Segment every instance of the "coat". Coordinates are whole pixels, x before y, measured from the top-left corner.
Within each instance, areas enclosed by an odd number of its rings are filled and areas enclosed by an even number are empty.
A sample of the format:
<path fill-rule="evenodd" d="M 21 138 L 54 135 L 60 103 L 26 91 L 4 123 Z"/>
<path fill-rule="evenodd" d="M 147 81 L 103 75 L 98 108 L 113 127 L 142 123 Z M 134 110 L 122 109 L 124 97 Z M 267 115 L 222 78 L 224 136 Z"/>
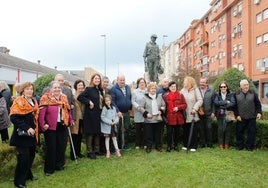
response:
<path fill-rule="evenodd" d="M 105 105 L 102 110 L 101 117 L 101 132 L 105 134 L 111 134 L 111 125 L 113 121 L 118 123 L 119 122 L 119 118 L 117 114 L 115 106 L 112 106 L 114 107 L 108 109 Z"/>
<path fill-rule="evenodd" d="M 142 109 L 141 110 L 143 114 L 143 115 L 145 118 L 145 123 L 159 123 L 159 121 L 157 115 L 154 115 L 151 119 L 147 118 L 147 113 L 152 114 L 152 101 L 153 99 L 149 96 L 148 92 L 146 95 L 145 93 L 145 99 L 142 105 Z M 158 94 L 157 93 L 156 98 L 158 108 L 159 112 L 161 107 L 166 107 L 166 105 L 161 94 Z M 163 114 L 162 110 L 161 113 Z"/>
<path fill-rule="evenodd" d="M 1 97 L 0 100 L 0 130 L 2 130 L 8 128 L 10 125 L 10 121 L 7 108 L 6 105 L 6 101 L 4 97 Z"/>
<path fill-rule="evenodd" d="M 126 96 L 124 96 L 124 95 L 118 84 L 117 84 L 113 86 L 110 91 L 110 95 L 112 96 L 112 101 L 114 106 L 115 104 L 117 111 L 117 112 L 126 113 L 130 110 L 132 109 L 131 96 L 131 91 L 129 86 L 127 85 L 125 86 L 126 92 Z"/>
<path fill-rule="evenodd" d="M 229 93 L 226 94 L 226 100 L 223 100 L 221 94 L 222 93 L 218 93 L 215 98 L 214 100 L 215 108 L 215 114 L 217 118 L 222 118 L 222 115 L 220 115 L 220 109 L 223 109 L 225 112 L 225 110 L 229 110 L 233 111 L 233 109 L 236 104 L 236 103 L 235 99 L 234 94 L 229 92 Z M 230 101 L 228 104 L 227 101 Z"/>
<path fill-rule="evenodd" d="M 73 126 L 70 127 L 71 133 L 74 134 L 78 134 L 79 132 L 79 122 L 81 121 L 78 121 L 83 119 L 84 107 L 85 105 L 81 103 L 81 102 L 77 100 L 78 94 L 76 94 L 78 93 L 74 94 L 75 108 L 76 109 L 75 112 L 76 112 L 75 117 L 76 118 Z"/>
<path fill-rule="evenodd" d="M 82 103 L 85 105 L 83 119 L 83 132 L 87 134 L 97 134 L 101 133 L 100 125 L 101 121 L 101 114 L 102 108 L 101 110 L 100 105 L 102 105 L 102 101 L 101 101 L 100 96 L 104 97 L 103 96 L 103 92 L 96 87 L 86 87 L 84 91 L 79 95 L 77 99 Z M 94 106 L 91 110 L 89 107 L 90 100 L 94 105 Z"/>
<path fill-rule="evenodd" d="M 163 97 L 166 104 L 166 112 L 167 124 L 170 125 L 182 125 L 185 123 L 183 113 L 183 109 L 184 111 L 187 107 L 187 105 L 184 96 L 178 91 L 174 91 L 176 92 L 167 92 Z M 174 107 L 178 107 L 178 111 L 175 112 L 173 109 Z"/>
<path fill-rule="evenodd" d="M 202 98 L 201 93 L 200 93 L 198 88 L 193 88 L 189 90 L 185 89 L 187 88 L 182 88 L 181 92 L 184 96 L 187 104 L 186 113 L 187 117 L 186 119 L 186 123 L 191 123 L 193 119 L 193 117 L 195 121 L 199 121 L 200 120 L 199 116 L 197 112 L 200 107 L 202 106 L 203 102 Z M 194 117 L 192 113 L 191 115 L 193 108 L 196 112 Z"/>
<path fill-rule="evenodd" d="M 140 123 L 144 122 L 144 118 L 142 113 L 137 109 L 143 104 L 145 99 L 144 99 L 146 90 L 142 90 L 138 88 L 134 90 L 133 89 L 132 95 L 131 102 L 132 100 L 132 105 L 134 109 L 134 122 L 136 123 Z"/>

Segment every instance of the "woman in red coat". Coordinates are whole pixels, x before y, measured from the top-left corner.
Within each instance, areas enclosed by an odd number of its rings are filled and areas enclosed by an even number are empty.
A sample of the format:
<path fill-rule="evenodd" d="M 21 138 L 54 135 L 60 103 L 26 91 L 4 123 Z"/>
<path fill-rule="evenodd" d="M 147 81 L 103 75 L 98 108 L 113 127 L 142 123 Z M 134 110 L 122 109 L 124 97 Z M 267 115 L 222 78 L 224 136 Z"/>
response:
<path fill-rule="evenodd" d="M 166 108 L 167 127 L 167 152 L 170 152 L 172 148 L 172 141 L 173 139 L 174 149 L 175 151 L 179 151 L 178 148 L 178 141 L 180 125 L 181 127 L 185 122 L 183 112 L 187 107 L 187 105 L 184 96 L 177 89 L 177 84 L 173 81 L 172 80 L 169 84 L 169 90 L 163 97 L 167 107 Z"/>

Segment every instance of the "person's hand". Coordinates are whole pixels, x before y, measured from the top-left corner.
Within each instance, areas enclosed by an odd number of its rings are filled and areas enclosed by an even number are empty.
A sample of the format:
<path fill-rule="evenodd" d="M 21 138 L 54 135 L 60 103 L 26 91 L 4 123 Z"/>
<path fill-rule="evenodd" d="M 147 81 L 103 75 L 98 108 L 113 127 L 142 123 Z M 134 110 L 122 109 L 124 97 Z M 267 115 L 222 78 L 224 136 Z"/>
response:
<path fill-rule="evenodd" d="M 140 113 L 141 110 L 141 107 L 139 105 L 137 109 Z"/>
<path fill-rule="evenodd" d="M 94 104 L 91 100 L 89 103 L 89 108 L 92 109 L 94 108 Z"/>
<path fill-rule="evenodd" d="M 36 131 L 32 128 L 29 128 L 27 131 L 28 135 L 34 136 L 35 132 Z"/>
<path fill-rule="evenodd" d="M 123 114 L 120 112 L 117 113 L 117 114 L 119 118 L 123 118 Z"/>
<path fill-rule="evenodd" d="M 262 116 L 259 112 L 257 115 L 257 119 L 261 119 L 261 115 Z"/>
<path fill-rule="evenodd" d="M 174 107 L 173 110 L 174 112 L 178 112 L 178 107 Z"/>
<path fill-rule="evenodd" d="M 215 114 L 213 113 L 211 113 L 211 119 L 214 119 L 215 118 Z"/>
<path fill-rule="evenodd" d="M 193 114 L 194 115 L 197 111 L 194 109 L 192 109 L 191 114 Z"/>
<path fill-rule="evenodd" d="M 153 117 L 151 113 L 150 115 L 148 112 L 147 117 L 149 119 L 151 119 Z"/>
<path fill-rule="evenodd" d="M 236 120 L 237 118 L 237 121 L 240 121 L 241 123 L 242 119 L 241 116 L 237 116 Z"/>
<path fill-rule="evenodd" d="M 48 126 L 50 125 L 46 124 L 43 126 L 44 130 L 46 130 L 50 127 Z"/>

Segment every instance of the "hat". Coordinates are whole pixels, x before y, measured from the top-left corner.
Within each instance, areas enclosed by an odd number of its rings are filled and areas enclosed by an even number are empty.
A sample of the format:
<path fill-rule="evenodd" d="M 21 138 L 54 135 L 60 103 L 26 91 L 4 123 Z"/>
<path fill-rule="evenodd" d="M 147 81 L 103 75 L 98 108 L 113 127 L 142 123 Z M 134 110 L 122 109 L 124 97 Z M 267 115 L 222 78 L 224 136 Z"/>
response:
<path fill-rule="evenodd" d="M 151 35 L 151 37 L 152 39 L 152 37 L 157 38 L 157 36 L 158 35 L 155 34 Z"/>

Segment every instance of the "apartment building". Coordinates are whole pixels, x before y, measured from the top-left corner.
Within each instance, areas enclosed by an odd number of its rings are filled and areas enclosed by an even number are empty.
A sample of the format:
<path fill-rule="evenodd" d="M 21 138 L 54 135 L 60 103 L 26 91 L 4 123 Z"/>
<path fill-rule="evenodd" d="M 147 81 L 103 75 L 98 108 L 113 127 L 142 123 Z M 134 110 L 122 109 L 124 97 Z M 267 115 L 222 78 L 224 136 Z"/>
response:
<path fill-rule="evenodd" d="M 214 0 L 210 2 L 211 7 L 201 19 L 193 20 L 189 28 L 181 35 L 177 41 L 178 47 L 178 59 L 176 63 L 185 68 L 185 71 L 190 68 L 197 68 L 203 76 L 215 76 L 219 75 L 229 68 L 234 67 L 243 72 L 252 79 L 258 90 L 260 97 L 263 102 L 268 102 L 268 0 Z"/>

